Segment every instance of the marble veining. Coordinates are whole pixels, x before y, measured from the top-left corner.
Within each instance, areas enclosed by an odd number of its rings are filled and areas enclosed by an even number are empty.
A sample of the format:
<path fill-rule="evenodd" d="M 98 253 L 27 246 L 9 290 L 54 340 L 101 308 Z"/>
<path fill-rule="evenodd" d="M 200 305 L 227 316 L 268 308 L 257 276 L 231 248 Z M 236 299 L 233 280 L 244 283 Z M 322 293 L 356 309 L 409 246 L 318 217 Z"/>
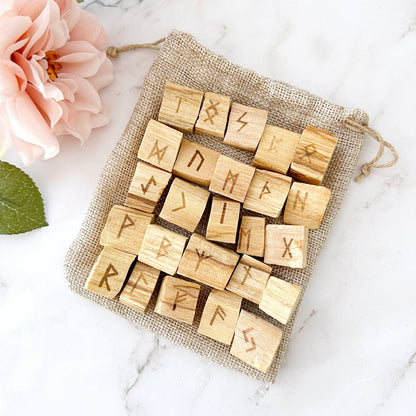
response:
<path fill-rule="evenodd" d="M 245 0 L 239 2 L 168 0 L 88 0 L 82 5 L 97 16 L 105 27 L 112 45 L 155 41 L 175 28 L 193 33 L 199 41 L 234 62 L 305 89 L 341 105 L 366 109 L 372 125 L 394 143 L 400 155 L 399 163 L 391 169 L 377 170 L 360 184 L 352 183 L 301 305 L 287 354 L 275 385 L 259 382 L 217 365 L 143 329 L 137 328 L 110 312 L 70 292 L 63 275 L 62 265 L 66 250 L 79 229 L 103 165 L 127 123 L 156 52 L 148 50 L 129 52 L 115 60 L 115 82 L 103 92 L 104 99 L 112 108 L 111 124 L 94 132 L 90 140 L 82 147 L 74 140 L 62 142 L 62 153 L 51 161 L 35 163 L 28 171 L 44 193 L 49 227 L 19 236 L 0 236 L 0 414 L 9 415 L 230 415 L 310 415 L 399 416 L 416 414 L 416 301 L 414 242 L 416 183 L 414 110 L 416 106 L 416 58 L 416 3 L 412 0 L 352 0 L 348 2 L 267 0 L 255 3 Z M 377 144 L 367 139 L 359 162 L 369 161 L 377 152 Z M 4 159 L 23 167 L 15 154 L 10 151 Z"/>

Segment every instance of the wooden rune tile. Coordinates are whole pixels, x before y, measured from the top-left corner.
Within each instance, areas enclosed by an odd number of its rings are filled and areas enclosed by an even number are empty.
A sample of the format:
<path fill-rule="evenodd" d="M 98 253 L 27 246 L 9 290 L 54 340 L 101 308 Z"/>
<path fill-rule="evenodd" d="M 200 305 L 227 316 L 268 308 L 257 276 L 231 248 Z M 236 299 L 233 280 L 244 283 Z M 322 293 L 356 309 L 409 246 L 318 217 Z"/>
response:
<path fill-rule="evenodd" d="M 162 209 L 160 213 L 160 217 L 189 231 L 194 232 L 204 212 L 210 195 L 209 191 L 198 186 L 185 181 L 179 178 L 175 178 L 170 188 Z"/>
<path fill-rule="evenodd" d="M 171 126 L 185 133 L 193 133 L 194 126 L 198 117 L 202 101 L 204 95 L 201 91 L 176 84 L 171 82 L 167 82 L 165 88 L 163 97 L 159 113 L 158 120 L 161 122 Z"/>
<path fill-rule="evenodd" d="M 231 344 L 241 307 L 242 298 L 230 292 L 213 289 L 210 293 L 206 302 L 198 331 L 200 333 L 227 345 Z"/>
<path fill-rule="evenodd" d="M 226 289 L 243 297 L 257 304 L 260 303 L 263 293 L 272 270 L 271 267 L 247 255 L 243 255 L 235 269 L 227 286 Z"/>
<path fill-rule="evenodd" d="M 179 265 L 178 274 L 185 276 L 218 289 L 224 289 L 239 259 L 239 255 L 233 251 L 216 244 L 209 241 L 199 234 L 193 233 L 190 239 Z"/>
<path fill-rule="evenodd" d="M 258 109 L 237 103 L 232 103 L 227 130 L 224 139 L 223 143 L 244 150 L 255 151 L 262 135 L 266 124 L 268 112 L 265 110 Z"/>
<path fill-rule="evenodd" d="M 137 261 L 126 285 L 122 291 L 119 298 L 121 303 L 139 312 L 144 313 L 152 295 L 159 277 L 160 271 L 152 267 L 138 261 Z"/>
<path fill-rule="evenodd" d="M 187 324 L 192 325 L 196 309 L 200 289 L 200 285 L 178 278 L 167 275 L 163 279 L 154 311 L 157 313 Z"/>
<path fill-rule="evenodd" d="M 195 132 L 197 133 L 215 136 L 220 138 L 224 138 L 225 131 L 227 124 L 231 101 L 229 97 L 219 94 L 211 92 L 206 92 L 198 120 L 195 127 Z"/>
<path fill-rule="evenodd" d="M 220 153 L 198 143 L 183 139 L 181 145 L 177 159 L 173 168 L 173 173 L 177 176 L 205 187 L 209 187 Z"/>
<path fill-rule="evenodd" d="M 162 170 L 158 168 L 145 163 L 139 162 L 137 165 L 135 173 L 129 189 L 125 203 L 127 206 L 148 212 L 153 212 L 158 202 L 172 175 L 168 172 Z"/>
<path fill-rule="evenodd" d="M 115 205 L 110 212 L 100 238 L 100 244 L 104 246 L 110 246 L 119 250 L 137 255 L 140 249 L 144 235 L 148 225 L 154 221 L 154 214 L 143 212 L 130 208 L 119 205 Z"/>
<path fill-rule="evenodd" d="M 155 224 L 151 224 L 147 228 L 138 257 L 139 261 L 155 268 L 169 274 L 175 274 L 182 256 L 187 240 L 187 238 L 177 233 Z"/>
<path fill-rule="evenodd" d="M 181 132 L 154 120 L 150 120 L 141 143 L 138 154 L 139 159 L 169 172 L 171 172 L 177 157 L 183 135 Z"/>
<path fill-rule="evenodd" d="M 134 255 L 120 251 L 110 247 L 104 247 L 92 269 L 85 284 L 85 289 L 103 296 L 110 299 L 114 298 L 120 291 L 122 287 L 132 264 L 135 259 Z"/>
<path fill-rule="evenodd" d="M 255 172 L 255 168 L 235 160 L 221 154 L 218 159 L 209 189 L 210 191 L 243 203 Z"/>
<path fill-rule="evenodd" d="M 262 372 L 267 372 L 271 365 L 281 341 L 283 334 L 282 330 L 278 327 L 267 321 L 245 310 L 241 310 L 236 329 L 230 353 L 248 364 Z"/>
<path fill-rule="evenodd" d="M 320 185 L 323 179 L 338 140 L 338 137 L 324 130 L 309 125 L 303 132 L 296 150 L 295 156 L 291 166 L 289 175 L 295 179 L 304 182 L 315 185 Z"/>

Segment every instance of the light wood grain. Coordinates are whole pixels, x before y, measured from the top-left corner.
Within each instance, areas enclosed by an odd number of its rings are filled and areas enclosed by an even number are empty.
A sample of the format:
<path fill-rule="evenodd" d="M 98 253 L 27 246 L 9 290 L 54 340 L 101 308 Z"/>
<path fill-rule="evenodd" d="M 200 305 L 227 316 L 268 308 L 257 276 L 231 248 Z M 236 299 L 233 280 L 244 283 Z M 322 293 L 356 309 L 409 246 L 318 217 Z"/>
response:
<path fill-rule="evenodd" d="M 204 212 L 210 195 L 209 191 L 198 186 L 185 181 L 179 178 L 175 178 L 170 188 L 162 209 L 160 213 L 160 217 L 189 231 L 193 232 L 197 226 Z"/>
<path fill-rule="evenodd" d="M 291 166 L 289 175 L 295 179 L 304 182 L 316 185 L 321 184 L 337 143 L 338 137 L 324 130 L 309 125 L 303 132 L 296 150 L 295 156 Z"/>
<path fill-rule="evenodd" d="M 181 145 L 177 159 L 173 168 L 173 173 L 177 176 L 205 187 L 209 187 L 220 153 L 198 143 L 183 139 Z"/>
<path fill-rule="evenodd" d="M 171 173 L 162 170 L 158 168 L 145 163 L 139 162 L 137 165 L 126 199 L 125 204 L 130 207 L 136 208 L 143 211 L 149 212 L 153 212 L 159 200 L 171 177 Z"/>
<path fill-rule="evenodd" d="M 202 101 L 204 95 L 201 91 L 176 84 L 171 82 L 167 82 L 165 88 L 163 97 L 158 117 L 159 121 L 175 128 L 185 133 L 193 133 L 194 126 L 198 117 Z"/>
<path fill-rule="evenodd" d="M 152 267 L 138 261 L 137 261 L 134 267 L 126 285 L 122 291 L 119 298 L 121 303 L 141 313 L 144 313 L 152 295 L 160 274 L 160 270 L 155 269 Z"/>
<path fill-rule="evenodd" d="M 104 247 L 92 269 L 85 284 L 85 289 L 110 299 L 114 298 L 120 291 L 126 278 L 131 265 L 135 259 L 134 255 L 120 251 L 110 247 Z"/>
<path fill-rule="evenodd" d="M 325 187 L 299 183 L 294 183 L 290 189 L 286 205 L 284 211 L 284 222 L 287 224 L 298 225 L 302 225 L 310 229 L 318 229 L 321 225 L 324 215 L 331 197 L 331 191 Z"/>
<path fill-rule="evenodd" d="M 200 333 L 227 345 L 231 344 L 241 307 L 242 298 L 230 292 L 213 289 L 210 293 L 206 302 L 198 331 Z"/>
<path fill-rule="evenodd" d="M 285 129 L 270 125 L 266 125 L 259 143 L 253 162 L 254 166 L 283 174 L 287 173 L 294 158 L 296 149 L 301 135 Z"/>
<path fill-rule="evenodd" d="M 266 221 L 264 217 L 242 216 L 239 233 L 238 239 L 237 250 L 238 253 L 242 253 L 258 257 L 263 257 L 264 253 L 265 237 L 265 227 Z"/>
<path fill-rule="evenodd" d="M 262 135 L 267 121 L 268 112 L 265 110 L 258 109 L 237 103 L 232 103 L 227 129 L 223 143 L 244 150 L 251 151 L 255 151 Z"/>
<path fill-rule="evenodd" d="M 190 239 L 179 265 L 178 274 L 188 277 L 200 282 L 221 290 L 225 288 L 234 269 L 238 261 L 239 257 L 234 251 L 223 247 L 209 241 L 199 234 L 193 234 Z"/>
<path fill-rule="evenodd" d="M 249 188 L 243 207 L 252 211 L 275 218 L 279 216 L 286 200 L 293 180 L 289 177 L 278 173 L 256 169 L 254 176 Z"/>
<path fill-rule="evenodd" d="M 140 146 L 138 154 L 139 159 L 149 163 L 166 171 L 171 172 L 177 157 L 182 139 L 183 135 L 181 132 L 165 125 L 154 120 L 150 120 L 147 127 Z"/>
<path fill-rule="evenodd" d="M 227 124 L 231 101 L 229 97 L 219 94 L 211 92 L 206 92 L 202 106 L 195 128 L 196 133 L 211 135 L 216 137 L 223 138 Z"/>
<path fill-rule="evenodd" d="M 271 276 L 264 291 L 259 307 L 263 311 L 285 325 L 288 323 L 299 301 L 302 289 L 300 286 L 290 283 L 276 277 Z"/>
<path fill-rule="evenodd" d="M 278 265 L 294 268 L 305 268 L 307 264 L 308 240 L 308 229 L 303 226 L 270 224 L 266 226 L 265 248 L 264 261 L 269 264 Z"/>
<path fill-rule="evenodd" d="M 149 224 L 154 222 L 154 214 L 147 213 L 119 205 L 115 205 L 110 212 L 100 238 L 100 244 L 104 246 L 110 246 L 122 251 L 137 255 L 140 249 L 144 235 Z"/>
<path fill-rule="evenodd" d="M 157 313 L 187 324 L 192 325 L 195 313 L 201 285 L 178 278 L 167 275 L 163 279 L 154 311 Z"/>
<path fill-rule="evenodd" d="M 226 288 L 228 290 L 239 295 L 252 302 L 258 304 L 260 303 L 264 289 L 272 270 L 271 267 L 247 255 L 243 255 L 236 267 Z"/>
<path fill-rule="evenodd" d="M 230 353 L 248 364 L 262 372 L 267 372 L 271 365 L 281 341 L 283 333 L 280 328 L 254 314 L 244 310 L 241 310 L 236 329 Z"/>
<path fill-rule="evenodd" d="M 233 201 L 227 198 L 217 196 L 213 196 L 210 214 L 206 232 L 206 239 L 226 243 L 235 243 L 238 228 L 240 213 L 240 203 L 236 201 Z"/>
<path fill-rule="evenodd" d="M 252 179 L 255 172 L 255 168 L 235 160 L 223 155 L 220 155 L 217 162 L 209 189 L 210 191 L 227 197 L 231 199 L 243 202 L 245 198 Z"/>
<path fill-rule="evenodd" d="M 166 273 L 175 274 L 182 256 L 187 240 L 187 238 L 172 231 L 155 224 L 151 224 L 147 228 L 138 257 L 139 261 L 140 261 Z"/>

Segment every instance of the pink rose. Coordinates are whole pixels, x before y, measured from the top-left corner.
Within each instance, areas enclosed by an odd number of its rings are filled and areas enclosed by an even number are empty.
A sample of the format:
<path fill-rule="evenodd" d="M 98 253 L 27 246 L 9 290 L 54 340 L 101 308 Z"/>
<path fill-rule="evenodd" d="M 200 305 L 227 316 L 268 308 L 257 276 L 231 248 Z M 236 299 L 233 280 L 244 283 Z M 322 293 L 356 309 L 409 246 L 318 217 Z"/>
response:
<path fill-rule="evenodd" d="M 83 143 L 89 136 L 92 129 L 107 124 L 110 118 L 97 91 L 110 84 L 113 78 L 113 68 L 105 52 L 107 37 L 102 27 L 94 16 L 80 8 L 76 0 L 0 0 L 0 151 L 13 144 L 27 166 L 36 159 L 47 159 L 59 154 L 59 143 L 57 137 L 66 134 L 74 136 Z"/>

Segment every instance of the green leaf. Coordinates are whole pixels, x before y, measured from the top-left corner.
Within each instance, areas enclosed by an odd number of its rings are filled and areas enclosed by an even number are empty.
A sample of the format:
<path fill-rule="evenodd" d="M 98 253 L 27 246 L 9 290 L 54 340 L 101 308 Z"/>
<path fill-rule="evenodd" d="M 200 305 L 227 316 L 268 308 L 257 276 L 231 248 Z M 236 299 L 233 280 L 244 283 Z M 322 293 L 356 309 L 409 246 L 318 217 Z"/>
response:
<path fill-rule="evenodd" d="M 81 3 L 85 0 L 77 0 L 79 4 L 80 3 Z"/>
<path fill-rule="evenodd" d="M 31 178 L 21 170 L 15 166 L 0 160 L 0 234 L 17 234 L 25 232 L 48 225 L 45 219 L 44 206 L 42 197 L 37 187 Z"/>

